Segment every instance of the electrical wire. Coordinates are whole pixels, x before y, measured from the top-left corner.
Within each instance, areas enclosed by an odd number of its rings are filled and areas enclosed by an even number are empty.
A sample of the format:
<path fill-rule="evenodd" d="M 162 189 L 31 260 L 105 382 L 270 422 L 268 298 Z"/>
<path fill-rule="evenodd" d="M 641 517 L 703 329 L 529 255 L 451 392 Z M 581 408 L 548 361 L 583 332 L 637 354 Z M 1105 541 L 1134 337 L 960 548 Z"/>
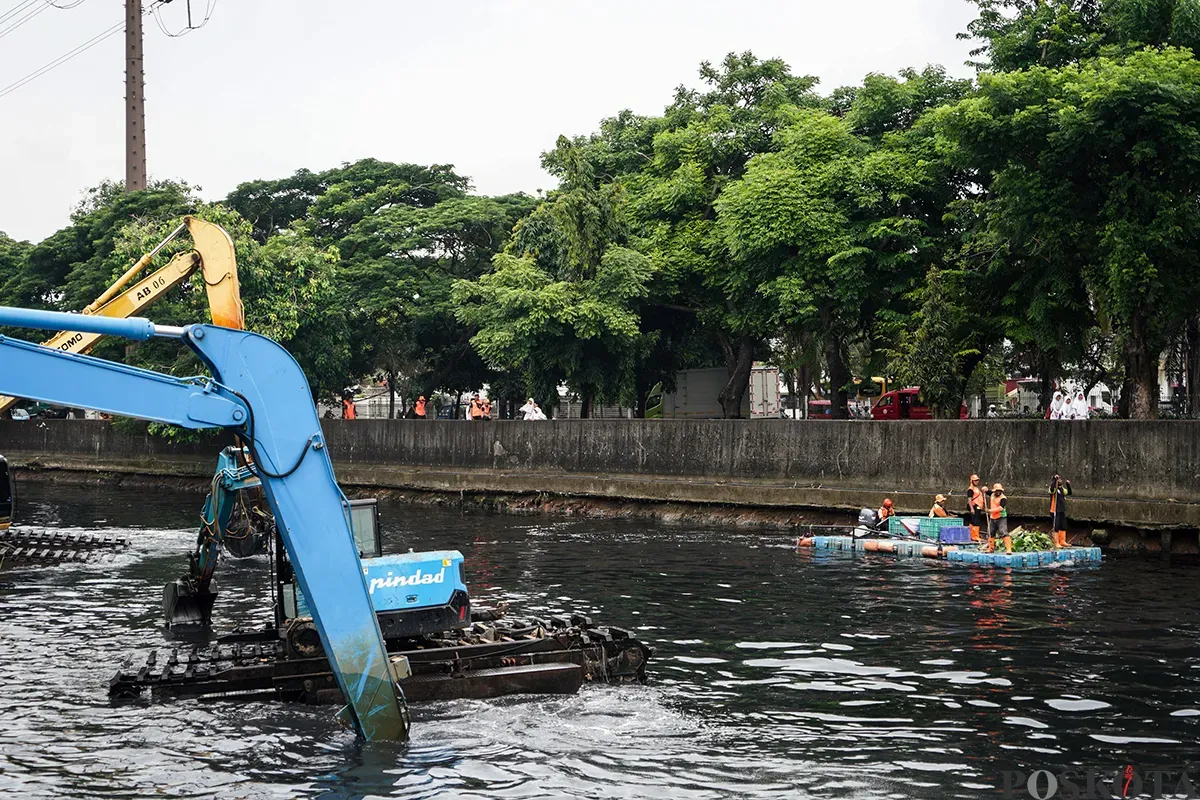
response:
<path fill-rule="evenodd" d="M 67 62 L 124 29 L 124 21 L 100 33 L 40 68 L 7 86 L 0 88 L 0 98 L 1 98 Z"/>
<path fill-rule="evenodd" d="M 171 38 L 178 38 L 204 27 L 209 21 L 216 6 L 217 0 L 208 0 L 206 5 L 205 14 L 203 18 L 199 24 L 195 25 L 191 24 L 191 11 L 190 0 L 188 0 L 188 12 L 189 22 L 184 28 L 175 33 L 170 32 L 166 27 L 161 17 L 160 11 L 162 2 L 153 8 L 153 15 L 160 30 L 163 34 Z"/>
<path fill-rule="evenodd" d="M 0 30 L 0 39 L 27 23 L 32 19 L 50 8 L 50 5 L 40 4 L 30 12 L 19 18 L 8 27 Z"/>
<path fill-rule="evenodd" d="M 74 8 L 83 3 L 86 0 L 75 0 L 75 2 L 64 5 L 59 5 L 53 2 L 53 0 L 43 0 L 46 4 L 57 9 L 66 10 Z"/>
<path fill-rule="evenodd" d="M 4 14 L 0 14 L 0 24 L 6 21 L 22 11 L 35 4 L 39 0 L 25 0 Z"/>
<path fill-rule="evenodd" d="M 0 89 L 0 98 L 21 88 L 32 81 L 64 64 L 103 41 L 124 30 L 126 24 L 122 21 L 79 45 L 61 56 L 12 83 Z M 144 17 L 172 0 L 157 0 L 142 12 Z M 75 5 L 55 6 L 47 0 L 45 4 L 40 6 L 34 13 L 35 14 L 50 7 L 61 8 L 72 8 L 84 0 L 76 0 Z M 0 38 L 20 25 L 18 24 L 0 31 Z M 24 5 L 30 5 L 38 0 L 32 0 Z"/>

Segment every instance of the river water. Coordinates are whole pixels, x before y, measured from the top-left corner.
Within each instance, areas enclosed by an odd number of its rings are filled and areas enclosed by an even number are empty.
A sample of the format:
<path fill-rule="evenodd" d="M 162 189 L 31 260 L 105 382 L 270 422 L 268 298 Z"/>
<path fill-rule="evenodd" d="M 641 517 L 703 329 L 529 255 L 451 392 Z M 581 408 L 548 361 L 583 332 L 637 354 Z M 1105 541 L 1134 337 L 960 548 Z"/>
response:
<path fill-rule="evenodd" d="M 1116 769 L 1123 765 L 1177 765 L 1200 760 L 1200 592 L 1195 565 L 1125 557 L 1075 571 L 1005 574 L 874 556 L 795 552 L 785 534 L 662 524 L 471 514 L 381 504 L 386 550 L 458 548 L 467 556 L 469 585 L 478 602 L 506 600 L 522 612 L 580 611 L 633 631 L 656 650 L 647 686 L 588 686 L 576 696 L 439 703 L 414 707 L 414 739 L 406 746 L 359 743 L 333 720 L 331 707 L 213 701 L 109 704 L 106 683 L 125 654 L 169 644 L 159 622 L 162 585 L 183 572 L 200 505 L 195 494 L 37 486 L 26 487 L 19 512 L 22 522 L 129 535 L 135 545 L 109 563 L 5 573 L 0 596 L 0 797 L 221 797 L 930 798 L 998 796 L 1004 770 Z M 220 629 L 258 622 L 269 609 L 265 561 L 223 562 L 217 611 Z"/>

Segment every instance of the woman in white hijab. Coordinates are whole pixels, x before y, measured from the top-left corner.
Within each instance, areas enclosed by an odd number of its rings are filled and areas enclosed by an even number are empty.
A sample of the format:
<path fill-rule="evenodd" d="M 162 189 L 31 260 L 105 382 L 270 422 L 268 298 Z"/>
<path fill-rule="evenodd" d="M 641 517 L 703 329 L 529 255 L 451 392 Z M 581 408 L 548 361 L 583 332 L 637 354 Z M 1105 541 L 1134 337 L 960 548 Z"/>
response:
<path fill-rule="evenodd" d="M 1049 413 L 1049 419 L 1054 420 L 1058 420 L 1063 419 L 1064 407 L 1064 399 L 1061 391 L 1055 391 Z"/>
<path fill-rule="evenodd" d="M 1075 402 L 1073 405 L 1073 419 L 1087 420 L 1089 417 L 1089 407 L 1083 392 L 1078 390 Z"/>

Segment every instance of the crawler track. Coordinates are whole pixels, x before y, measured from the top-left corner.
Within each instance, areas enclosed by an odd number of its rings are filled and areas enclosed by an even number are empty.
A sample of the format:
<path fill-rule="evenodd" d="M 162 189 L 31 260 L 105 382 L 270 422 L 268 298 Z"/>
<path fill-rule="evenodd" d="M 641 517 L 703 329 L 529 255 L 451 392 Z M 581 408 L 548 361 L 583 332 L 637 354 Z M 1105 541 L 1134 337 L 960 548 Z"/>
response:
<path fill-rule="evenodd" d="M 412 675 L 400 682 L 409 701 L 491 697 L 515 693 L 574 693 L 584 681 L 620 683 L 643 681 L 650 649 L 621 629 L 596 626 L 589 618 L 575 615 L 548 619 L 506 620 L 473 623 L 470 628 L 413 640 L 389 642 L 391 654 L 407 656 Z M 155 698 L 191 696 L 258 696 L 316 704 L 345 702 L 324 657 L 298 657 L 273 630 L 229 636 L 210 647 L 149 652 L 137 667 L 131 654 L 110 682 L 110 697 L 133 698 L 148 692 Z"/>
<path fill-rule="evenodd" d="M 128 548 L 129 540 L 122 537 L 67 532 L 51 529 L 15 527 L 0 532 L 0 569 L 19 566 L 49 565 L 61 563 L 100 561 Z"/>

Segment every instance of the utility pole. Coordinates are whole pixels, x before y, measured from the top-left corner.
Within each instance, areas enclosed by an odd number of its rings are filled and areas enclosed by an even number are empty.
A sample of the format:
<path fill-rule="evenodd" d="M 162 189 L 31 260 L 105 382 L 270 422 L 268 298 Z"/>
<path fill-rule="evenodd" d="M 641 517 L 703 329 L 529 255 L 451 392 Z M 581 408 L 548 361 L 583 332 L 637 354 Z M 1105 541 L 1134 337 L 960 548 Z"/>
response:
<path fill-rule="evenodd" d="M 146 189 L 146 170 L 143 57 L 142 0 L 125 0 L 126 18 L 125 30 L 126 52 L 126 132 L 127 146 L 126 169 L 126 191 Z"/>

